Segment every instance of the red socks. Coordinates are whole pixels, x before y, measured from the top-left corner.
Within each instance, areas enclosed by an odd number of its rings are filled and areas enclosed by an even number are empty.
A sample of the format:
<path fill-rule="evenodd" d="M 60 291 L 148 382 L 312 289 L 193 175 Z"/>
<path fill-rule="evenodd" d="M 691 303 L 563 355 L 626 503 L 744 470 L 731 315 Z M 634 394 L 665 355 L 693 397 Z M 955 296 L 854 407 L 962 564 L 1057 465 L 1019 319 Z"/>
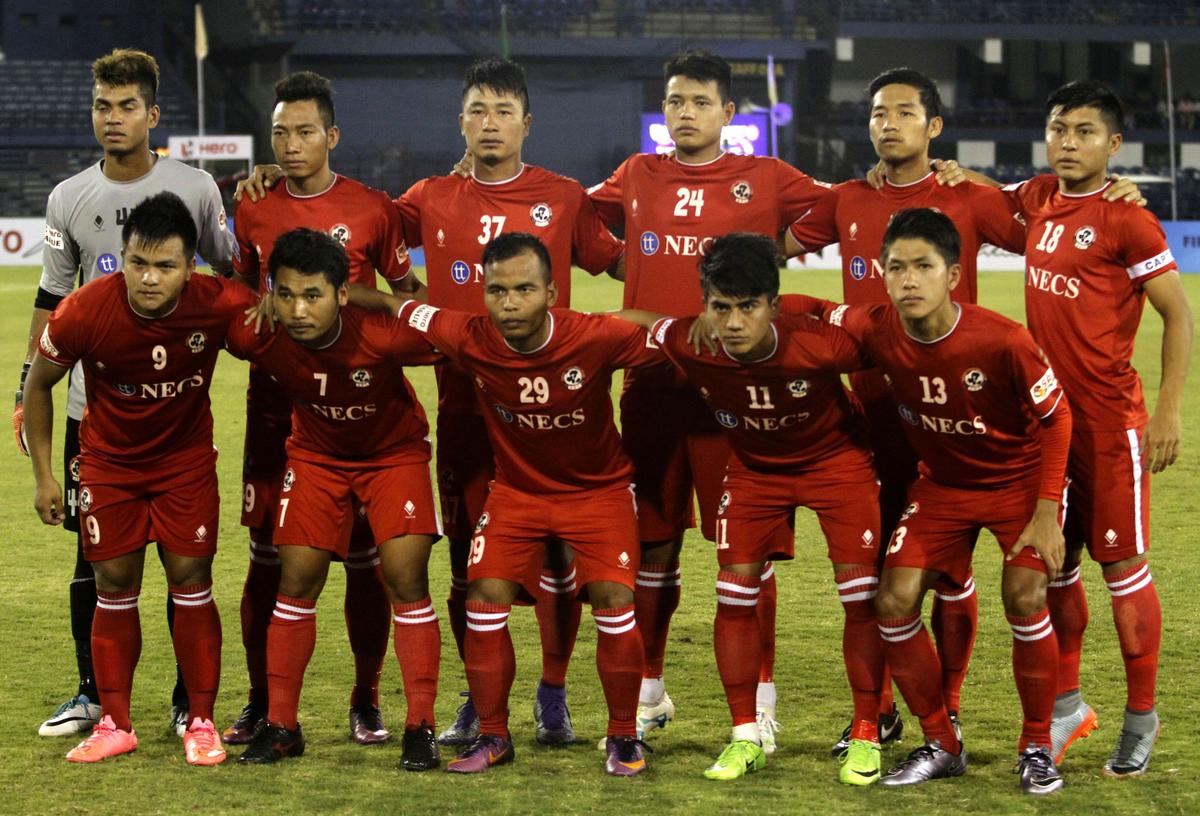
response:
<path fill-rule="evenodd" d="M 345 561 L 346 587 L 343 607 L 348 636 L 355 663 L 355 684 L 350 701 L 351 705 L 378 705 L 379 681 L 388 647 L 390 614 L 391 605 L 380 575 L 378 552 L 374 545 L 367 548 L 351 551 Z"/>
<path fill-rule="evenodd" d="M 1023 713 L 1023 725 L 1018 747 L 1019 753 L 1032 744 L 1049 748 L 1051 744 L 1050 727 L 1057 687 L 1058 644 L 1048 609 L 1043 609 L 1038 613 L 1029 617 L 1007 616 L 1013 635 L 1012 666 Z"/>
<path fill-rule="evenodd" d="M 97 600 L 91 635 L 93 664 L 97 688 L 103 701 L 103 713 L 111 717 L 116 727 L 122 730 L 132 730 L 129 712 L 133 673 L 139 659 L 142 642 L 138 607 L 139 589 L 122 592 L 108 592 L 97 590 Z"/>
<path fill-rule="evenodd" d="M 435 722 L 434 705 L 437 689 L 441 644 L 438 617 L 430 598 L 427 596 L 417 602 L 392 604 L 395 634 L 394 647 L 401 671 L 407 708 L 405 728 L 419 726 L 423 723 L 433 727 Z"/>
<path fill-rule="evenodd" d="M 568 666 L 573 652 L 581 616 L 582 606 L 576 596 L 575 570 L 572 564 L 560 570 L 543 567 L 539 583 L 539 591 L 536 599 L 535 612 L 539 626 L 542 651 L 542 680 L 545 684 L 558 687 L 565 685 Z"/>
<path fill-rule="evenodd" d="M 1080 661 L 1085 631 L 1088 624 L 1089 616 L 1086 594 L 1080 576 L 1080 565 L 1076 564 L 1071 570 L 1061 574 L 1049 583 L 1047 591 L 1047 604 L 1056 636 L 1059 651 L 1056 694 L 1060 695 L 1080 688 Z"/>
<path fill-rule="evenodd" d="M 515 656 L 508 626 L 509 606 L 467 600 L 465 606 L 466 618 L 465 657 L 466 672 L 472 699 L 480 719 L 480 732 L 509 739 L 507 699 L 515 676 Z"/>
<path fill-rule="evenodd" d="M 733 727 L 756 722 L 756 692 L 761 662 L 761 643 L 757 611 L 760 593 L 760 575 L 746 576 L 720 570 L 716 581 L 717 608 L 714 626 L 714 646 L 717 664 L 731 713 Z"/>
<path fill-rule="evenodd" d="M 268 630 L 267 645 L 268 692 L 269 699 L 268 720 L 291 730 L 297 727 L 298 705 L 305 671 L 314 650 L 316 637 L 316 601 L 293 598 L 279 594 Z"/>
<path fill-rule="evenodd" d="M 597 629 L 596 662 L 609 713 L 607 736 L 636 736 L 636 713 L 643 670 L 644 646 L 635 618 L 634 606 L 591 610 Z"/>
<path fill-rule="evenodd" d="M 839 572 L 835 576 L 839 597 L 844 609 L 843 654 L 846 671 L 853 698 L 855 724 L 868 723 L 875 730 L 885 663 L 882 642 L 875 619 L 873 606 L 879 582 L 874 566 L 864 566 L 856 569 Z"/>
<path fill-rule="evenodd" d="M 175 606 L 175 617 L 172 635 L 175 654 L 188 693 L 189 709 L 188 714 L 189 726 L 192 719 L 212 720 L 214 701 L 219 687 L 222 637 L 220 617 L 212 596 L 212 581 L 201 584 L 168 587 Z"/>
<path fill-rule="evenodd" d="M 775 573 L 774 562 L 767 562 L 760 578 L 760 593 L 757 608 L 760 641 L 762 645 L 759 683 L 772 683 L 776 651 L 776 629 L 777 583 Z"/>
<path fill-rule="evenodd" d="M 961 749 L 948 715 L 941 689 L 941 666 L 931 639 L 918 614 L 910 617 L 884 620 L 878 620 L 878 628 L 884 642 L 885 655 L 893 677 L 912 713 L 920 719 L 926 739 L 939 741 L 944 749 L 959 754 Z"/>
<path fill-rule="evenodd" d="M 636 618 L 640 628 L 645 651 L 644 678 L 662 678 L 665 653 L 671 618 L 679 604 L 681 589 L 680 571 L 678 562 L 668 564 L 648 563 L 643 562 L 638 571 L 635 587 L 635 600 Z"/>
<path fill-rule="evenodd" d="M 978 601 L 973 576 L 969 576 L 962 587 L 951 589 L 939 586 L 933 601 L 930 626 L 934 636 L 939 659 L 942 666 L 942 682 L 943 694 L 948 710 L 957 712 L 959 708 L 961 691 L 974 645 L 978 623 Z"/>
<path fill-rule="evenodd" d="M 1111 597 L 1113 617 L 1125 666 L 1127 686 L 1127 711 L 1144 712 L 1154 709 L 1157 670 L 1162 624 L 1160 603 L 1148 563 L 1143 563 L 1116 574 L 1104 576 Z"/>
<path fill-rule="evenodd" d="M 265 706 L 267 699 L 267 631 L 273 612 L 280 579 L 280 564 L 278 551 L 271 543 L 271 531 L 251 530 L 250 561 L 241 601 L 240 610 L 242 641 L 245 650 L 250 686 L 250 699 Z"/>

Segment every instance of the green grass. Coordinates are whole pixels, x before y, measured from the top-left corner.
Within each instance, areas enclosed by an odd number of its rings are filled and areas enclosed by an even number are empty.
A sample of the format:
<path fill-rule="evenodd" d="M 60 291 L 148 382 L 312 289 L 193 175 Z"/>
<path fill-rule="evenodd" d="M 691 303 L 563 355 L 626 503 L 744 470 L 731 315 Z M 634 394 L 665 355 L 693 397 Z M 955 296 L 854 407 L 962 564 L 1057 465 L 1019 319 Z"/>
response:
<path fill-rule="evenodd" d="M 1200 812 L 1200 766 L 1190 748 L 1200 724 L 1196 703 L 1200 696 L 1200 602 L 1192 593 L 1200 583 L 1200 562 L 1194 557 L 1197 461 L 1192 445 L 1200 428 L 1200 395 L 1193 377 L 1185 410 L 1186 445 L 1182 461 L 1154 483 L 1152 560 L 1165 614 L 1159 705 L 1165 727 L 1147 777 L 1119 783 L 1098 774 L 1119 728 L 1124 698 L 1123 674 L 1103 585 L 1093 563 L 1084 570 L 1094 609 L 1082 669 L 1087 698 L 1099 713 L 1103 730 L 1075 747 L 1064 766 L 1068 788 L 1046 803 L 1022 797 L 1011 772 L 1020 717 L 1010 666 L 1010 637 L 999 600 L 999 557 L 990 539 L 979 545 L 980 633 L 963 696 L 963 717 L 972 765 L 964 778 L 901 792 L 841 788 L 828 750 L 851 708 L 840 659 L 841 615 L 819 531 L 807 511 L 798 520 L 799 559 L 781 567 L 778 663 L 780 749 L 763 772 L 734 784 L 709 783 L 699 775 L 728 738 L 728 715 L 711 652 L 714 560 L 706 542 L 689 535 L 684 555 L 684 598 L 672 630 L 666 677 L 679 711 L 675 722 L 653 742 L 652 771 L 642 780 L 607 779 L 594 744 L 605 726 L 603 700 L 594 669 L 594 629 L 585 614 L 570 680 L 572 713 L 583 744 L 563 751 L 540 749 L 533 744 L 530 709 L 539 666 L 534 617 L 527 609 L 512 617 L 519 667 L 512 703 L 517 762 L 476 779 L 451 778 L 443 773 L 413 774 L 396 771 L 400 746 L 357 748 L 346 737 L 347 696 L 353 675 L 341 614 L 344 577 L 334 569 L 320 606 L 318 647 L 307 676 L 300 711 L 310 745 L 304 758 L 274 767 L 195 769 L 184 764 L 180 742 L 166 730 L 173 661 L 164 621 L 165 588 L 159 566 L 149 565 L 141 605 L 145 644 L 134 687 L 133 716 L 141 742 L 136 754 L 94 767 L 69 766 L 62 757 L 74 740 L 37 738 L 36 726 L 76 685 L 66 600 L 75 547 L 65 532 L 40 525 L 33 511 L 30 467 L 8 440 L 0 445 L 0 544 L 5 550 L 0 583 L 0 788 L 4 813 L 377 813 L 641 813 L 796 812 L 805 808 L 823 814 L 893 811 L 924 814 L 1069 812 L 1107 814 Z M 212 391 L 224 499 L 220 550 L 215 563 L 215 594 L 225 622 L 223 688 L 216 707 L 219 728 L 242 708 L 245 681 L 237 611 L 248 551 L 238 512 L 245 368 L 228 356 L 219 363 Z M 28 268 L 0 270 L 0 374 L 15 388 L 38 274 Z M 1012 274 L 982 274 L 981 302 L 1019 319 L 1022 313 L 1020 277 Z M 443 615 L 443 662 L 438 714 L 449 721 L 465 683 Z M 1159 318 L 1147 309 L 1136 360 L 1152 396 L 1157 389 Z M 574 289 L 578 309 L 616 308 L 621 297 L 615 282 L 579 276 Z M 833 273 L 788 273 L 787 286 L 836 299 L 841 286 Z M 389 658 L 383 680 L 383 708 L 390 724 L 400 725 L 402 708 L 398 667 Z M 438 546 L 431 564 L 435 601 L 441 606 L 449 580 L 445 548 Z M 419 369 L 410 374 L 428 410 L 435 406 L 431 374 Z M 1200 276 L 1184 276 L 1193 303 L 1200 303 Z M 919 728 L 910 718 L 903 748 L 917 744 Z"/>

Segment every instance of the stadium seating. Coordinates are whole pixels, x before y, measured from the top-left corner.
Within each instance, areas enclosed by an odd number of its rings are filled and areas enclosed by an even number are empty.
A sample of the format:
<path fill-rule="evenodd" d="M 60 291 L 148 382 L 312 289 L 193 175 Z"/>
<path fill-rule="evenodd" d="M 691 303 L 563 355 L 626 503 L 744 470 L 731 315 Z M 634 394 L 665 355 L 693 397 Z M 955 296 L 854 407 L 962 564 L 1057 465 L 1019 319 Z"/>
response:
<path fill-rule="evenodd" d="M 1122 0 L 1118 2 L 1099 2 L 1095 0 L 1060 0 L 1051 4 L 1034 0 L 845 0 L 840 4 L 842 21 L 954 24 L 970 19 L 973 23 L 1002 24 L 1134 25 L 1175 27 L 1200 25 L 1200 7 L 1189 0 Z"/>

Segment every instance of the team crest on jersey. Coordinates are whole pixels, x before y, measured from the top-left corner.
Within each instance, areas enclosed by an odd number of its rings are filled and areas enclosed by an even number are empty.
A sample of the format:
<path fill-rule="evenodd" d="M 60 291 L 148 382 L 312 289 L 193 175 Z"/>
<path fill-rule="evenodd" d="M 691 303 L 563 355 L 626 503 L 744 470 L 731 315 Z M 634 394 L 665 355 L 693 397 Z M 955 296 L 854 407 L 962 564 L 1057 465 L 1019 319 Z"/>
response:
<path fill-rule="evenodd" d="M 79 507 L 82 512 L 88 512 L 92 505 L 93 498 L 90 489 L 84 486 L 79 493 Z"/>
<path fill-rule="evenodd" d="M 852 222 L 849 228 L 848 232 L 848 236 L 849 240 L 856 240 L 858 231 L 858 227 L 857 222 Z"/>
<path fill-rule="evenodd" d="M 495 404 L 494 408 L 503 421 L 507 423 L 512 423 L 514 420 L 514 416 L 511 411 L 499 404 Z"/>
<path fill-rule="evenodd" d="M 69 471 L 71 478 L 75 481 L 79 481 L 80 475 L 80 465 L 79 456 L 74 456 L 69 463 Z"/>
<path fill-rule="evenodd" d="M 919 424 L 919 420 L 916 414 L 906 405 L 900 404 L 898 407 L 898 412 L 903 419 L 911 425 L 915 426 Z"/>
<path fill-rule="evenodd" d="M 347 225 L 340 223 L 335 225 L 330 229 L 329 233 L 342 247 L 346 247 L 349 243 L 351 239 L 351 231 Z"/>
<path fill-rule="evenodd" d="M 718 507 L 718 515 L 723 515 L 731 501 L 731 495 L 729 491 L 725 491 L 721 496 Z"/>
<path fill-rule="evenodd" d="M 1096 238 L 1096 233 L 1094 228 L 1088 224 L 1076 230 L 1074 237 L 1074 244 L 1076 249 L 1081 250 L 1087 250 L 1094 242 Z"/>
<path fill-rule="evenodd" d="M 351 373 L 350 377 L 355 386 L 361 388 L 365 388 L 371 386 L 372 377 L 371 373 L 365 369 L 356 369 Z"/>
<path fill-rule="evenodd" d="M 982 389 L 986 381 L 986 377 L 982 370 L 976 368 L 971 368 L 964 373 L 962 378 L 964 385 L 968 391 L 976 392 Z"/>
<path fill-rule="evenodd" d="M 736 427 L 738 423 L 738 419 L 736 415 L 731 412 L 724 409 L 720 409 L 715 412 L 715 416 L 717 420 L 723 427 L 732 428 Z"/>
<path fill-rule="evenodd" d="M 808 395 L 809 389 L 809 384 L 807 380 L 801 379 L 796 379 L 788 382 L 786 388 L 793 398 L 802 398 Z"/>
<path fill-rule="evenodd" d="M 284 476 L 282 487 L 282 492 L 289 492 L 295 483 L 295 478 L 294 469 L 288 468 Z"/>
<path fill-rule="evenodd" d="M 474 529 L 474 534 L 481 534 L 490 522 L 490 514 L 485 511 L 480 517 Z"/>
<path fill-rule="evenodd" d="M 544 202 L 539 202 L 530 209 L 529 214 L 534 226 L 541 228 L 545 227 L 549 225 L 553 214 L 550 206 Z"/>
<path fill-rule="evenodd" d="M 207 338 L 205 333 L 201 331 L 195 331 L 188 337 L 187 344 L 188 348 L 194 353 L 198 353 L 204 350 Z"/>
<path fill-rule="evenodd" d="M 571 392 L 580 389 L 584 383 L 584 373 L 582 369 L 576 366 L 572 366 L 562 374 L 562 381 Z"/>
<path fill-rule="evenodd" d="M 445 247 L 445 234 L 444 230 L 439 228 L 436 235 L 436 242 L 438 247 Z"/>
<path fill-rule="evenodd" d="M 120 383 L 115 386 L 118 392 L 126 396 L 132 396 L 136 393 L 136 389 L 134 385 L 124 383 Z"/>
<path fill-rule="evenodd" d="M 731 195 L 734 201 L 739 204 L 746 204 L 750 202 L 753 196 L 753 190 L 748 181 L 740 180 L 733 184 L 730 190 Z"/>
<path fill-rule="evenodd" d="M 902 514 L 899 520 L 902 522 L 907 520 L 918 512 L 920 508 L 919 503 L 913 502 L 908 505 Z"/>

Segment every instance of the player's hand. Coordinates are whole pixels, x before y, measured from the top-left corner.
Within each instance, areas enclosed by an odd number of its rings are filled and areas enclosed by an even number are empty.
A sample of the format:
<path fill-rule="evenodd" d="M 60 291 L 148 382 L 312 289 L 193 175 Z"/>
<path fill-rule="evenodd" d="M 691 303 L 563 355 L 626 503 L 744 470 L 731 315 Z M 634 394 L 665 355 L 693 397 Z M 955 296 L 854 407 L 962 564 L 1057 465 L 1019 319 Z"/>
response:
<path fill-rule="evenodd" d="M 886 164 L 881 160 L 866 173 L 866 180 L 871 187 L 877 190 L 882 188 L 886 180 Z"/>
<path fill-rule="evenodd" d="M 935 172 L 935 181 L 942 186 L 954 187 L 968 179 L 963 169 L 956 160 L 935 159 L 930 162 L 931 167 Z"/>
<path fill-rule="evenodd" d="M 700 314 L 695 320 L 690 328 L 687 340 L 691 344 L 696 355 L 701 356 L 705 348 L 712 357 L 718 354 L 717 333 L 706 315 Z"/>
<path fill-rule="evenodd" d="M 1016 541 L 1006 554 L 1005 561 L 1011 561 L 1022 550 L 1027 547 L 1032 547 L 1042 559 L 1050 576 L 1057 575 L 1061 569 L 1065 558 L 1065 541 L 1058 517 L 1059 511 L 1057 502 L 1039 498 L 1034 514 Z"/>
<path fill-rule="evenodd" d="M 279 165 L 255 165 L 250 176 L 238 182 L 234 195 L 235 201 L 241 201 L 244 195 L 249 197 L 251 202 L 256 202 L 261 198 L 265 197 L 267 190 L 273 187 L 285 173 Z"/>
<path fill-rule="evenodd" d="M 1159 473 L 1176 462 L 1181 447 L 1182 427 L 1179 412 L 1158 410 L 1149 420 L 1143 432 L 1141 442 L 1143 468 L 1152 473 Z"/>
<path fill-rule="evenodd" d="M 255 306 L 246 309 L 245 313 L 246 317 L 242 325 L 249 325 L 253 322 L 255 334 L 261 334 L 264 322 L 268 325 L 268 333 L 273 333 L 276 327 L 277 317 L 275 310 L 273 297 L 264 294 Z"/>
<path fill-rule="evenodd" d="M 1122 200 L 1142 207 L 1146 207 L 1147 201 L 1136 184 L 1128 178 L 1113 173 L 1108 176 L 1112 183 L 1108 189 L 1102 194 L 1102 198 L 1108 201 L 1118 201 Z"/>
<path fill-rule="evenodd" d="M 472 175 L 474 162 L 473 157 L 469 150 L 465 150 L 462 158 L 453 166 L 452 171 L 454 174 L 464 178 L 468 178 Z"/>
<path fill-rule="evenodd" d="M 48 525 L 60 525 L 64 519 L 62 490 L 60 485 L 53 477 L 37 481 L 35 488 L 34 506 L 42 522 Z"/>

